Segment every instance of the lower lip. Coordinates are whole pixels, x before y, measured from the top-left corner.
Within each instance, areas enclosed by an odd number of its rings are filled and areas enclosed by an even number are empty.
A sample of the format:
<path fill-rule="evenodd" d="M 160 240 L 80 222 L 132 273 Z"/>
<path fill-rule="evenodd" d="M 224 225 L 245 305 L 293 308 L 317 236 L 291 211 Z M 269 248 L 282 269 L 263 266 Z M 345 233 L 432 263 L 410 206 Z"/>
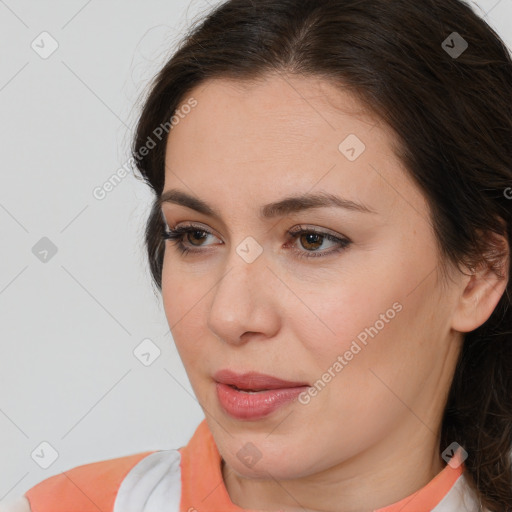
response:
<path fill-rule="evenodd" d="M 291 388 L 284 388 L 262 391 L 255 393 L 249 393 L 237 390 L 228 385 L 220 383 L 216 383 L 217 395 L 221 405 L 225 411 L 231 416 L 237 419 L 244 420 L 255 420 L 267 416 L 276 410 L 292 401 L 309 386 L 303 386 Z"/>

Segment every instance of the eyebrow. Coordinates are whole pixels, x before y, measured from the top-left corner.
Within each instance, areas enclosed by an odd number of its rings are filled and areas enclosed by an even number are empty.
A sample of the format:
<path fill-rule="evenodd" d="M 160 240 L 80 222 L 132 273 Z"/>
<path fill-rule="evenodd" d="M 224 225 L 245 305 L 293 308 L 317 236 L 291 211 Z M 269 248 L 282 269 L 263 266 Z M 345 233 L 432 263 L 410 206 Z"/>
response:
<path fill-rule="evenodd" d="M 267 204 L 260 208 L 260 218 L 269 219 L 276 217 L 311 209 L 326 207 L 336 207 L 364 213 L 377 213 L 377 212 L 362 204 L 331 194 L 324 192 L 318 192 L 318 193 L 290 196 L 278 201 Z M 172 189 L 162 193 L 158 201 L 160 207 L 165 203 L 172 203 L 187 207 L 205 215 L 221 220 L 221 216 L 219 212 L 202 200 L 177 189 Z"/>

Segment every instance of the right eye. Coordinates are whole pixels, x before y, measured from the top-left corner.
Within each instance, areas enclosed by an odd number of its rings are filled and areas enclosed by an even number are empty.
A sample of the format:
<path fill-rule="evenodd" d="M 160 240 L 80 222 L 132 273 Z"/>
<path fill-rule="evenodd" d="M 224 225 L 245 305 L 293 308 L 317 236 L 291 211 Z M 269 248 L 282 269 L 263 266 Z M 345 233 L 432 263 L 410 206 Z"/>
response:
<path fill-rule="evenodd" d="M 201 247 L 202 244 L 197 245 L 193 243 L 190 243 L 190 240 L 200 241 L 209 235 L 215 236 L 213 234 L 201 227 L 192 225 L 185 226 L 180 226 L 174 229 L 164 230 L 162 234 L 162 239 L 173 241 L 175 246 L 182 254 L 198 252 L 203 252 L 201 249 L 197 250 L 189 247 Z M 185 236 L 191 245 L 184 244 L 184 242 Z"/>

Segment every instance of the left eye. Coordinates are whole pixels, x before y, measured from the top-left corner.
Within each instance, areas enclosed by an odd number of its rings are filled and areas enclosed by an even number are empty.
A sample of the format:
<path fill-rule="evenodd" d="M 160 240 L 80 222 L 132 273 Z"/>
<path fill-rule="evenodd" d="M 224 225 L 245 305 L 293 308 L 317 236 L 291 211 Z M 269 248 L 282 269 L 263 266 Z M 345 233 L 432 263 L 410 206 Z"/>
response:
<path fill-rule="evenodd" d="M 310 228 L 304 228 L 300 226 L 290 231 L 286 232 L 294 243 L 298 238 L 302 246 L 307 250 L 303 251 L 296 248 L 293 249 L 299 257 L 320 257 L 339 252 L 349 246 L 352 242 L 346 238 L 335 236 L 329 233 Z M 205 244 L 195 244 L 194 242 L 200 242 L 205 239 L 208 235 L 216 236 L 204 229 L 193 225 L 191 226 L 182 226 L 163 232 L 162 237 L 166 240 L 174 241 L 178 250 L 183 254 L 188 253 L 199 253 L 204 251 L 198 248 Z M 319 252 L 315 250 L 322 246 L 325 239 L 332 242 L 338 247 L 333 250 Z M 184 243 L 185 237 L 190 242 L 190 246 Z"/>

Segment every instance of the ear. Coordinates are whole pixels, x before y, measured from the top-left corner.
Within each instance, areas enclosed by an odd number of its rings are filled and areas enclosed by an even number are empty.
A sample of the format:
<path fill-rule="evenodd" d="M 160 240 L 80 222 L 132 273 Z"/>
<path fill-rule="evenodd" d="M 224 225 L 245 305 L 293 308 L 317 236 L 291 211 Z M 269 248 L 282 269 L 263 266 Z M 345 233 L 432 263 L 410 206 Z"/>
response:
<path fill-rule="evenodd" d="M 487 321 L 496 307 L 506 289 L 509 280 L 510 248 L 507 239 L 492 232 L 490 245 L 491 259 L 490 263 L 482 263 L 478 267 L 469 269 L 470 274 L 461 279 L 461 292 L 452 319 L 452 329 L 461 332 L 469 332 L 475 330 Z"/>

